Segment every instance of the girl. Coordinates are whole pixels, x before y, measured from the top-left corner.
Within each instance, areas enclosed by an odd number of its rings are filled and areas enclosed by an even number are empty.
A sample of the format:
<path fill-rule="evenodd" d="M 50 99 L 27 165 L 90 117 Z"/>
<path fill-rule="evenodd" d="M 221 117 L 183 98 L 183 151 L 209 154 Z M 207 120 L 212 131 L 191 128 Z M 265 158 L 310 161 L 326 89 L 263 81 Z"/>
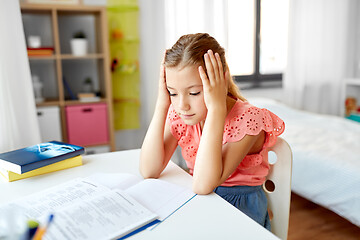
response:
<path fill-rule="evenodd" d="M 226 63 L 224 50 L 214 38 L 205 33 L 183 35 L 166 53 L 160 69 L 158 96 L 154 114 L 142 146 L 140 161 L 140 171 L 144 178 L 158 178 L 168 163 L 178 144 L 182 149 L 182 154 L 193 177 L 193 191 L 198 194 L 209 194 L 213 191 L 268 229 L 270 229 L 269 217 L 267 211 L 267 199 L 261 186 L 265 180 L 269 170 L 269 166 L 267 158 L 267 148 L 275 144 L 277 136 L 283 132 L 284 124 L 282 120 L 272 113 L 265 109 L 260 109 L 251 105 L 241 96 L 237 87 L 231 78 L 228 67 Z"/>

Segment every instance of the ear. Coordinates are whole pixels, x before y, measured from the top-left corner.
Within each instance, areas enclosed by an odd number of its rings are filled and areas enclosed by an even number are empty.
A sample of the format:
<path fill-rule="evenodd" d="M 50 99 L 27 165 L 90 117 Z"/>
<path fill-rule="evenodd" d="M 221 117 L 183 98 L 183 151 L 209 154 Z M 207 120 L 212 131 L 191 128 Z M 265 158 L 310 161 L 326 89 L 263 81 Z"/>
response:
<path fill-rule="evenodd" d="M 224 79 L 225 79 L 226 89 L 229 90 L 229 84 L 231 76 L 229 70 L 228 66 L 226 69 L 226 72 L 223 74 L 225 74 Z"/>
<path fill-rule="evenodd" d="M 229 70 L 227 67 L 225 74 L 224 72 L 225 76 L 225 81 L 228 82 L 229 82 L 230 76 Z"/>

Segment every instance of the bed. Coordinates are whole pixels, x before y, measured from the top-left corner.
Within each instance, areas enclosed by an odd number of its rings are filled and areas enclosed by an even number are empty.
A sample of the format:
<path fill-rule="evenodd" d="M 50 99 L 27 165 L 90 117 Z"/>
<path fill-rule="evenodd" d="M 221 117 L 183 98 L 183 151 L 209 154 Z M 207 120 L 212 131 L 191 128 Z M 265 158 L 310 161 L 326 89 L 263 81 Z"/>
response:
<path fill-rule="evenodd" d="M 273 112 L 285 121 L 285 130 L 282 136 L 289 144 L 292 148 L 293 154 L 292 191 L 297 194 L 336 213 L 359 227 L 360 227 L 360 123 L 336 116 L 323 115 L 297 110 L 275 100 L 264 98 L 248 98 L 249 102 L 257 107 L 266 108 Z"/>

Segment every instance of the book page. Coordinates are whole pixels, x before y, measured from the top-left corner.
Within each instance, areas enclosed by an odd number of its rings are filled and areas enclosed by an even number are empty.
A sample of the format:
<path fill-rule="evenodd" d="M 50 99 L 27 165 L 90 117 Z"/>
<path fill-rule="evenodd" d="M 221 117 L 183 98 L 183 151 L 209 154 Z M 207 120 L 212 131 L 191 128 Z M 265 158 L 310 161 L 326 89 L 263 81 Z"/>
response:
<path fill-rule="evenodd" d="M 157 218 L 155 214 L 149 211 L 123 192 L 114 190 L 116 191 L 109 191 L 93 198 L 82 201 L 73 205 L 69 206 L 54 214 L 54 220 L 48 229 L 43 239 L 49 239 L 54 240 L 59 239 L 109 239 L 118 238 L 125 235 L 130 232 L 151 222 Z"/>
<path fill-rule="evenodd" d="M 169 183 L 159 179 L 143 179 L 133 174 L 125 173 L 96 173 L 87 178 L 111 189 L 120 189 L 125 191 L 137 201 L 150 210 L 158 215 L 160 221 L 162 221 L 183 205 L 195 195 L 192 191 L 177 185 Z"/>
<path fill-rule="evenodd" d="M 196 194 L 189 190 L 189 189 L 173 184 L 157 179 L 146 179 L 141 182 L 127 189 L 126 192 L 131 196 L 137 201 L 151 211 L 155 213 L 159 216 L 159 220 L 162 221 L 183 205 L 192 198 Z"/>
<path fill-rule="evenodd" d="M 54 211 L 71 204 L 75 202 L 98 194 L 109 190 L 109 189 L 94 182 L 78 178 L 42 191 L 30 195 L 3 206 L 5 208 L 9 208 L 18 209 L 23 212 L 26 217 L 36 219 L 42 216 L 47 216 Z"/>
<path fill-rule="evenodd" d="M 144 180 L 140 177 L 133 174 L 125 173 L 96 173 L 84 179 L 88 179 L 91 181 L 98 183 L 111 189 L 119 189 L 124 190 Z"/>

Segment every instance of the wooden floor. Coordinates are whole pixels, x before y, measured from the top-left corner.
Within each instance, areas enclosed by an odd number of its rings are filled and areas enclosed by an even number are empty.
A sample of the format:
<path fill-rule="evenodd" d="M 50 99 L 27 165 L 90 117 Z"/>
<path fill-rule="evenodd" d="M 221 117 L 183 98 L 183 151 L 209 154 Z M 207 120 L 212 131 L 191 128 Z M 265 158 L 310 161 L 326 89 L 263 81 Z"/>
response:
<path fill-rule="evenodd" d="M 360 240 L 360 228 L 351 223 L 333 212 L 311 202 L 293 193 L 291 199 L 289 229 L 288 240 L 302 240 L 306 239 L 323 240 Z"/>

